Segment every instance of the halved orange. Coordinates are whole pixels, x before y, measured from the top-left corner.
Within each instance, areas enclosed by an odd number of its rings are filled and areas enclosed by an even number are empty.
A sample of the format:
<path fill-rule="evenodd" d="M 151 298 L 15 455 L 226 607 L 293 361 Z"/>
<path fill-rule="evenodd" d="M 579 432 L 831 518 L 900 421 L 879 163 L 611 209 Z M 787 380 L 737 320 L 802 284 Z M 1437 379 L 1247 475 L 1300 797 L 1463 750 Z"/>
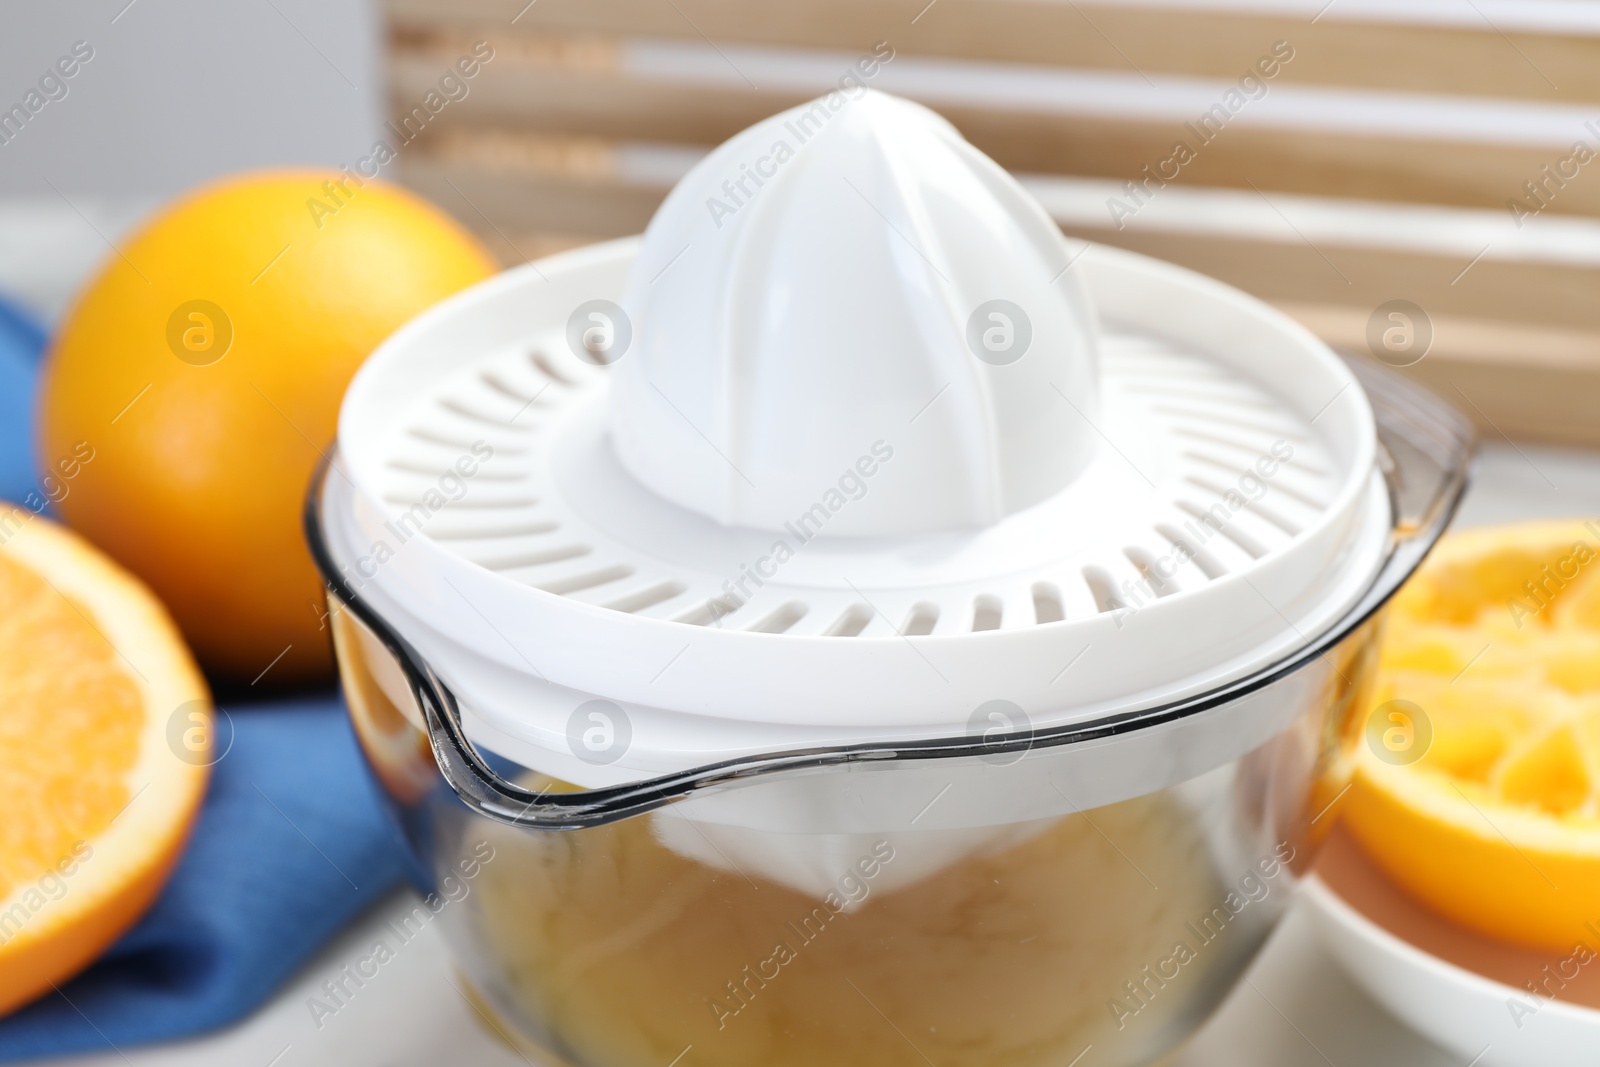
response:
<path fill-rule="evenodd" d="M 213 713 L 205 683 L 167 612 L 145 587 L 81 538 L 26 510 L 0 503 L 0 916 L 0 1014 L 32 999 L 86 966 L 145 911 L 171 872 L 202 801 L 209 773 Z"/>
<path fill-rule="evenodd" d="M 1392 878 L 1434 909 L 1479 933 L 1566 954 L 1581 943 L 1600 949 L 1600 522 L 1560 521 L 1475 529 L 1448 537 L 1397 598 L 1387 621 L 1373 716 L 1343 817 L 1359 842 Z"/>

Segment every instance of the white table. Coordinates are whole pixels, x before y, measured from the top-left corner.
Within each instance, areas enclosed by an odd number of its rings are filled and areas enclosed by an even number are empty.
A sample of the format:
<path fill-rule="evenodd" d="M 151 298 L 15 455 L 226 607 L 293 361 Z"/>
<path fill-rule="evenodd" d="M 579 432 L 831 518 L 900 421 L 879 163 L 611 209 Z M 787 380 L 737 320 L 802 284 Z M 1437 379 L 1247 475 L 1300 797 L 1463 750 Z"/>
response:
<path fill-rule="evenodd" d="M 527 1061 L 497 1040 L 451 983 L 451 964 L 436 925 L 428 926 L 336 1015 L 316 1025 L 306 1000 L 342 967 L 367 954 L 384 923 L 414 906 L 409 890 L 387 898 L 311 961 L 276 998 L 238 1026 L 210 1036 L 174 1045 L 124 1050 L 49 1062 L 59 1067 L 344 1067 L 436 1067 L 443 1064 L 489 1067 L 526 1067 Z M 1175 1061 L 1175 1067 L 1468 1067 L 1394 1020 L 1347 980 L 1317 942 L 1304 916 L 1293 909 L 1232 997 Z M 1501 443 L 1486 444 L 1476 483 L 1459 519 L 1464 525 L 1570 515 L 1600 515 L 1600 455 L 1583 451 Z"/>

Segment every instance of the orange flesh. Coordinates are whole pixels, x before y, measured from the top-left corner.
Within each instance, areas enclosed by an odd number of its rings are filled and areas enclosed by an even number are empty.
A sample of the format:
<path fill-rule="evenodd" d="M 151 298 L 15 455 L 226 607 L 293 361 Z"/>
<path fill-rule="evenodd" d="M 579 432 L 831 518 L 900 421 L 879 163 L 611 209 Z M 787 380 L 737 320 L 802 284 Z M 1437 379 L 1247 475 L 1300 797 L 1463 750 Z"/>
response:
<path fill-rule="evenodd" d="M 1399 596 L 1389 617 L 1374 706 L 1404 700 L 1422 709 L 1432 730 L 1431 746 L 1416 760 L 1386 759 L 1374 748 L 1365 748 L 1345 816 L 1351 831 L 1377 865 L 1421 901 L 1472 930 L 1528 947 L 1567 952 L 1581 942 L 1600 952 L 1600 527 L 1570 521 L 1474 530 L 1451 536 Z"/>
<path fill-rule="evenodd" d="M 97 836 L 130 800 L 127 775 L 136 760 L 145 715 L 135 678 L 85 612 L 35 573 L 0 555 L 0 652 L 0 812 L 0 899 L 16 885 L 35 881 L 73 853 L 74 846 Z"/>

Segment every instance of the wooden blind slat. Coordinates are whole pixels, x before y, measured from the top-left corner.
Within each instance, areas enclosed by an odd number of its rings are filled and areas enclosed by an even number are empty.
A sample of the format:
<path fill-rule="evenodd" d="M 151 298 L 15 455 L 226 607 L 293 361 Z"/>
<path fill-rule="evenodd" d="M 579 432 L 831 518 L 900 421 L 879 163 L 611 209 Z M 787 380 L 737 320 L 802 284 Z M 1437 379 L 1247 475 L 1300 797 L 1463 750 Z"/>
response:
<path fill-rule="evenodd" d="M 1560 150 L 1519 145 L 1434 141 L 1312 130 L 1287 130 L 1244 125 L 1228 126 L 1204 146 L 1182 122 L 1028 112 L 983 106 L 942 104 L 938 107 L 975 145 L 1012 170 L 1074 174 L 1130 181 L 1169 157 L 1178 140 L 1198 147 L 1194 160 L 1181 168 L 1180 184 L 1264 189 L 1300 193 L 1490 208 L 1508 211 L 1509 199 L 1529 202 L 1522 186 L 1563 156 Z M 613 50 L 594 42 L 579 62 L 514 55 L 498 56 L 474 81 L 471 94 L 451 115 L 451 125 L 497 125 L 555 134 L 589 134 L 623 140 L 649 140 L 713 146 L 766 116 L 810 98 L 814 93 L 761 91 L 651 79 L 628 72 Z M 448 58 L 402 51 L 393 62 L 395 110 L 404 111 L 432 88 Z M 1578 179 L 1549 198 L 1549 212 L 1600 216 L 1600 179 Z"/>
<path fill-rule="evenodd" d="M 1411 25 L 1389 21 L 1358 22 L 1233 11 L 1020 0 L 941 0 L 929 9 L 925 0 L 807 0 L 803 3 L 756 3 L 739 0 L 539 0 L 518 14 L 521 0 L 387 0 L 391 23 L 403 33 L 469 29 L 498 38 L 522 32 L 575 32 L 774 44 L 866 51 L 881 40 L 908 54 L 1237 78 L 1278 40 L 1290 41 L 1297 55 L 1281 76 L 1289 82 L 1558 101 L 1600 101 L 1600 37 L 1512 31 L 1503 34 L 1486 22 L 1478 28 Z"/>

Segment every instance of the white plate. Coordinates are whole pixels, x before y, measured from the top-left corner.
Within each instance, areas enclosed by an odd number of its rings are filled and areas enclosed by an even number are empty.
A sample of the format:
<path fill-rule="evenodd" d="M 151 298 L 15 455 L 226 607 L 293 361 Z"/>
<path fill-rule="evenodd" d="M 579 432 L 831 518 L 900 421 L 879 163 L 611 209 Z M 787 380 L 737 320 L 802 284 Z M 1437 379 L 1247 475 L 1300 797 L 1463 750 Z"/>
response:
<path fill-rule="evenodd" d="M 1328 950 L 1358 985 L 1394 1016 L 1476 1067 L 1593 1067 L 1600 1062 L 1600 954 L 1582 964 L 1579 957 L 1523 949 L 1475 934 L 1433 913 L 1399 889 L 1372 865 L 1360 848 L 1341 829 L 1334 832 L 1303 888 L 1304 905 Z M 1559 972 L 1576 973 L 1554 998 L 1530 992 L 1527 984 L 1544 982 L 1554 991 Z M 1590 938 L 1589 950 L 1600 953 L 1600 937 Z"/>

